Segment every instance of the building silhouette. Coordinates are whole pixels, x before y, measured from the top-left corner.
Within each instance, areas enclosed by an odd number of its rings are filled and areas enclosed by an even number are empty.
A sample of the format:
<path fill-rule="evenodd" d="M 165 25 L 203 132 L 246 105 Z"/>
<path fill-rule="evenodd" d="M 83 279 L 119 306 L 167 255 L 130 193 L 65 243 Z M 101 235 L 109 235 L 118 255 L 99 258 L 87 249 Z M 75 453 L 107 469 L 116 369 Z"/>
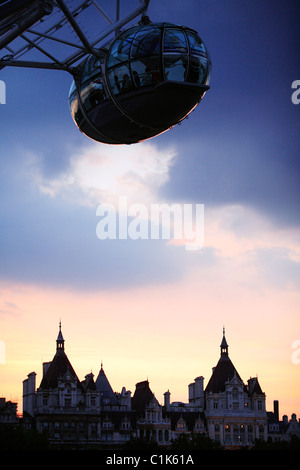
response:
<path fill-rule="evenodd" d="M 119 393 L 114 392 L 104 371 L 102 362 L 96 381 L 93 373 L 87 374 L 84 380 L 80 381 L 67 356 L 60 323 L 56 346 L 56 352 L 51 362 L 43 363 L 43 376 L 39 385 L 36 389 L 36 372 L 31 372 L 23 382 L 23 423 L 29 428 L 34 427 L 39 431 L 47 434 L 50 442 L 59 448 L 82 449 L 91 447 L 100 448 L 119 448 L 132 439 L 151 440 L 166 448 L 182 433 L 203 433 L 228 449 L 254 445 L 256 439 L 268 440 L 268 418 L 266 410 L 266 397 L 260 386 L 257 378 L 250 378 L 245 384 L 236 370 L 228 354 L 228 347 L 224 329 L 220 349 L 220 358 L 206 386 L 201 375 L 188 385 L 188 403 L 172 402 L 170 391 L 164 392 L 164 403 L 160 404 L 151 389 L 148 380 L 137 383 L 133 394 L 124 387 Z"/>

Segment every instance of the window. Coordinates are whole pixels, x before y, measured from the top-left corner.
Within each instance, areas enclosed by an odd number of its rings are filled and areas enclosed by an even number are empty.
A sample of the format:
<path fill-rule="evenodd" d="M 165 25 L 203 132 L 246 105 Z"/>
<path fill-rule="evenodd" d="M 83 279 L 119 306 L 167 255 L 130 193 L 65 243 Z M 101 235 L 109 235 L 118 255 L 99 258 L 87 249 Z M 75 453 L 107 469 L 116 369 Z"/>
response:
<path fill-rule="evenodd" d="M 167 80 L 184 82 L 186 77 L 187 65 L 187 56 L 185 55 L 169 54 L 164 54 L 164 69 L 165 79 Z"/>
<path fill-rule="evenodd" d="M 119 66 L 114 68 L 109 71 L 109 82 L 112 90 L 114 94 L 124 93 L 122 92 L 128 91 L 133 88 L 133 84 L 131 78 L 130 72 L 128 64 L 123 64 Z"/>
<path fill-rule="evenodd" d="M 239 442 L 240 438 L 239 433 L 238 425 L 234 425 L 233 428 L 233 438 L 234 442 Z"/>
<path fill-rule="evenodd" d="M 113 423 L 112 425 L 111 421 L 107 420 L 105 421 L 103 421 L 102 425 L 104 430 L 105 429 L 111 429 L 113 427 Z"/>
<path fill-rule="evenodd" d="M 108 66 L 111 67 L 120 63 L 125 62 L 129 59 L 130 51 L 134 35 L 134 32 L 130 31 L 128 31 L 124 33 L 124 35 L 115 42 L 109 56 Z"/>
<path fill-rule="evenodd" d="M 264 438 L 264 427 L 263 425 L 259 425 L 259 438 L 262 439 Z"/>
<path fill-rule="evenodd" d="M 190 67 L 187 79 L 187 81 L 193 83 L 204 84 L 205 82 L 208 63 L 206 59 L 201 57 L 193 57 L 193 55 L 190 59 Z"/>
<path fill-rule="evenodd" d="M 100 61 L 96 56 L 90 56 L 87 60 L 82 71 L 81 82 L 81 87 L 80 94 L 83 105 L 86 111 L 88 111 L 94 107 L 107 97 L 104 92 L 104 88 L 102 80 Z"/>
<path fill-rule="evenodd" d="M 186 38 L 184 32 L 180 30 L 172 29 L 166 29 L 164 35 L 164 52 L 167 53 L 176 53 L 180 52 L 183 53 L 187 53 L 188 49 Z"/>
<path fill-rule="evenodd" d="M 180 419 L 177 423 L 177 429 L 185 429 L 185 421 L 182 419 Z"/>
<path fill-rule="evenodd" d="M 137 88 L 145 86 L 154 85 L 160 82 L 161 78 L 160 65 L 158 56 L 148 57 L 147 61 L 143 60 L 135 60 L 131 62 L 131 68 L 134 84 Z"/>
<path fill-rule="evenodd" d="M 253 429 L 253 425 L 249 424 L 248 427 L 248 441 L 249 443 L 253 443 L 254 441 Z"/>
<path fill-rule="evenodd" d="M 260 411 L 264 410 L 263 409 L 262 401 L 260 400 L 258 400 L 257 405 L 257 409 Z"/>
<path fill-rule="evenodd" d="M 131 58 L 140 58 L 153 55 L 154 54 L 159 54 L 160 52 L 161 31 L 160 28 L 155 28 L 151 27 L 149 28 L 145 28 L 141 31 L 136 34 L 134 39 L 131 51 Z"/>
<path fill-rule="evenodd" d="M 71 398 L 65 398 L 65 405 L 66 407 L 70 407 L 71 405 Z"/>

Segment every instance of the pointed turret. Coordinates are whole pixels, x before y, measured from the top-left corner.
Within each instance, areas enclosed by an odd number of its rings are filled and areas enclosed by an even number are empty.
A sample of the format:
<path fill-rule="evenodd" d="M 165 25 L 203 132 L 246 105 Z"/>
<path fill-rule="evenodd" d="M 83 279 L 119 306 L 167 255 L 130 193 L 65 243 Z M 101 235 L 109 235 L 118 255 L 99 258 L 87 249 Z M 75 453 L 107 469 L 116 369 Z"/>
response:
<path fill-rule="evenodd" d="M 223 356 L 227 356 L 228 358 L 228 346 L 225 336 L 225 329 L 223 326 L 223 336 L 222 341 L 220 346 L 221 352 L 221 357 Z"/>
<path fill-rule="evenodd" d="M 95 382 L 96 388 L 100 393 L 102 401 L 103 404 L 108 403 L 114 404 L 117 403 L 117 399 L 103 369 L 103 364 L 101 361 L 101 368 L 99 372 L 98 376 Z"/>
<path fill-rule="evenodd" d="M 59 331 L 56 342 L 56 353 L 53 359 L 47 366 L 40 385 L 40 388 L 48 389 L 51 388 L 56 388 L 58 383 L 58 379 L 62 378 L 67 373 L 75 379 L 76 379 L 78 385 L 80 388 L 80 383 L 78 378 L 65 352 L 64 347 L 64 340 L 61 329 L 61 321 L 59 324 Z"/>
<path fill-rule="evenodd" d="M 59 322 L 59 331 L 58 336 L 56 342 L 57 346 L 56 348 L 56 352 L 64 352 L 64 339 L 61 330 L 61 322 Z"/>
<path fill-rule="evenodd" d="M 217 364 L 213 369 L 212 375 L 205 389 L 205 393 L 211 392 L 216 393 L 225 391 L 225 383 L 229 380 L 236 376 L 238 380 L 242 382 L 242 381 L 239 375 L 231 361 L 228 354 L 228 345 L 225 336 L 225 330 L 223 327 L 223 335 L 220 347 L 221 351 L 220 358 Z"/>

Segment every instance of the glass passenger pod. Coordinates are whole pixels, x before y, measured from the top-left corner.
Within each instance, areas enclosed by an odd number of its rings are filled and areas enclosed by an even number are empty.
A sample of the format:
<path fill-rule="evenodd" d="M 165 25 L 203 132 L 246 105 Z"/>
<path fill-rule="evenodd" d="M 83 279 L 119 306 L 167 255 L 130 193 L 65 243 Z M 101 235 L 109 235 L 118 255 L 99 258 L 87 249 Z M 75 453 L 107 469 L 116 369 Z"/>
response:
<path fill-rule="evenodd" d="M 152 23 L 144 26 L 137 26 L 124 31 L 113 41 L 105 59 L 89 56 L 84 62 L 81 69 L 81 75 L 72 85 L 69 96 L 69 100 L 72 116 L 80 130 L 95 140 L 110 143 L 135 143 L 150 138 L 172 127 L 186 117 L 202 98 L 209 86 L 211 63 L 207 49 L 197 33 L 191 29 L 167 23 Z"/>

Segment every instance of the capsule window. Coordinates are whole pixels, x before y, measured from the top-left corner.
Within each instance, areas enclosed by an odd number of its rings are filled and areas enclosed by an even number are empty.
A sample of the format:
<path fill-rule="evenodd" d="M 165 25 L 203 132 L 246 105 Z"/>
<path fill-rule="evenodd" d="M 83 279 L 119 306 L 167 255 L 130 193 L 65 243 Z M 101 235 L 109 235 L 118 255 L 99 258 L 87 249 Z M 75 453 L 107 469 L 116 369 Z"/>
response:
<path fill-rule="evenodd" d="M 101 71 L 100 64 L 100 60 L 95 56 L 90 56 L 87 60 L 83 68 L 81 78 L 80 97 L 83 105 L 86 111 L 88 111 L 93 108 L 106 98 L 104 90 Z"/>
<path fill-rule="evenodd" d="M 158 83 L 162 80 L 160 62 L 158 56 L 149 57 L 145 60 L 135 60 L 131 62 L 131 67 L 132 75 L 134 83 L 137 88 L 147 86 L 154 85 Z"/>
<path fill-rule="evenodd" d="M 144 28 L 135 35 L 132 46 L 131 53 L 131 58 L 139 58 L 157 54 L 160 54 L 161 30 L 162 29 L 150 27 L 152 28 Z"/>
<path fill-rule="evenodd" d="M 184 82 L 186 79 L 188 62 L 187 61 L 187 56 L 178 54 L 169 54 L 164 56 L 164 71 L 166 80 Z"/>
<path fill-rule="evenodd" d="M 198 35 L 189 31 L 187 31 L 187 35 L 189 40 L 190 48 L 190 54 L 193 55 L 206 55 L 206 51 L 203 43 Z"/>
<path fill-rule="evenodd" d="M 191 83 L 201 84 L 205 84 L 205 83 L 207 72 L 208 63 L 206 59 L 198 57 L 193 57 L 193 55 L 190 59 L 190 66 L 187 81 Z"/>
<path fill-rule="evenodd" d="M 98 76 L 101 74 L 100 61 L 98 57 L 92 55 L 91 54 L 86 61 L 82 70 L 81 79 L 81 83 L 85 83 L 87 81 L 91 81 L 91 80 L 94 76 Z"/>
<path fill-rule="evenodd" d="M 108 65 L 109 67 L 128 61 L 130 55 L 130 51 L 132 44 L 134 36 L 134 32 L 127 32 L 127 34 L 125 33 L 121 38 L 117 40 L 113 46 L 112 51 L 111 49 Z"/>
<path fill-rule="evenodd" d="M 87 111 L 91 109 L 97 105 L 106 98 L 105 92 L 104 91 L 103 84 L 100 78 L 94 80 L 82 87 L 81 92 L 81 98 L 83 105 Z"/>
<path fill-rule="evenodd" d="M 188 47 L 186 39 L 184 32 L 179 30 L 173 29 L 166 29 L 164 33 L 164 52 L 167 53 L 187 53 L 188 51 Z"/>
<path fill-rule="evenodd" d="M 132 89 L 133 85 L 128 64 L 124 64 L 110 70 L 109 73 L 109 80 L 110 86 L 114 94 L 116 95 L 120 93 L 123 93 Z"/>
<path fill-rule="evenodd" d="M 80 125 L 84 119 L 84 117 L 79 106 L 78 96 L 77 93 L 70 97 L 70 108 L 72 116 L 77 125 L 80 126 Z"/>

